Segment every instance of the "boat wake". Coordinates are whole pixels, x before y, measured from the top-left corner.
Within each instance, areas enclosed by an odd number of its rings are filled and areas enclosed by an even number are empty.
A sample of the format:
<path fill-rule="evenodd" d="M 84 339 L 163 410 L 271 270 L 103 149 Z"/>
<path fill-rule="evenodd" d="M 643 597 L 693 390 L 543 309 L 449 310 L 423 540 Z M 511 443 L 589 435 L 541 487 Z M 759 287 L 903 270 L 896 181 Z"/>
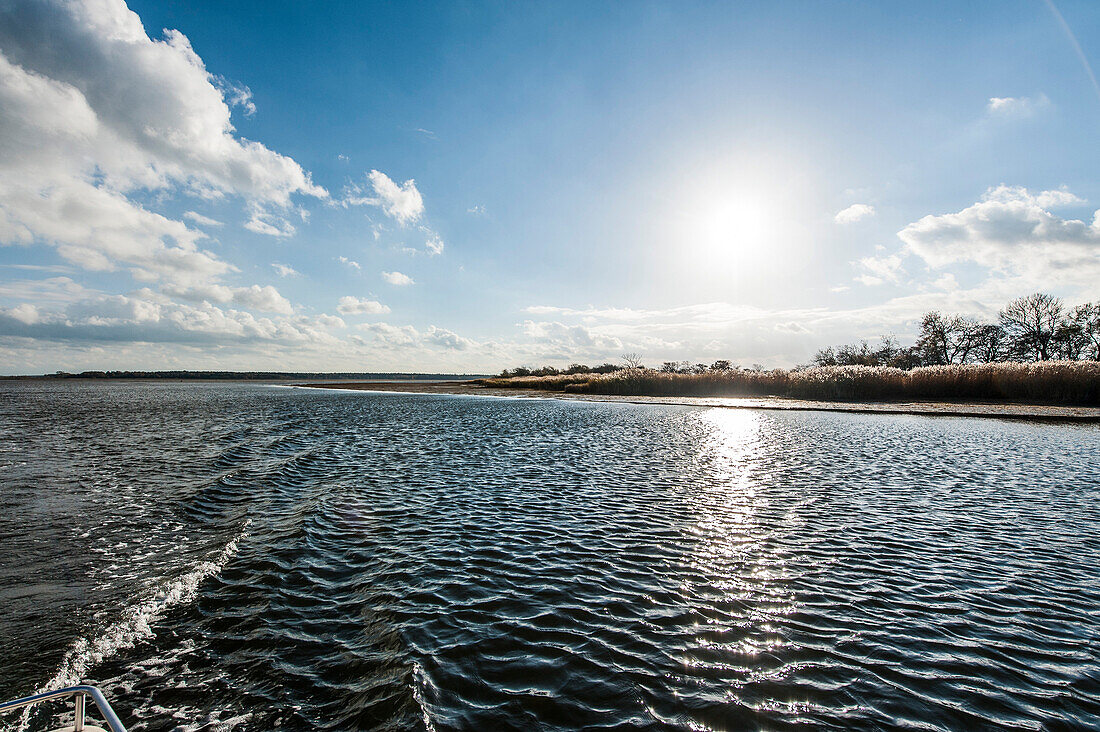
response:
<path fill-rule="evenodd" d="M 240 541 L 247 537 L 251 519 L 247 519 L 240 533 L 225 545 L 215 557 L 201 562 L 189 571 L 161 585 L 156 592 L 123 611 L 121 617 L 92 639 L 78 638 L 67 650 L 55 675 L 35 690 L 36 694 L 81 684 L 88 671 L 124 649 L 132 648 L 139 642 L 156 636 L 152 626 L 168 609 L 194 600 L 203 581 L 220 573 L 237 552 Z M 25 732 L 29 726 L 32 708 L 28 706 L 15 728 L 16 732 Z"/>

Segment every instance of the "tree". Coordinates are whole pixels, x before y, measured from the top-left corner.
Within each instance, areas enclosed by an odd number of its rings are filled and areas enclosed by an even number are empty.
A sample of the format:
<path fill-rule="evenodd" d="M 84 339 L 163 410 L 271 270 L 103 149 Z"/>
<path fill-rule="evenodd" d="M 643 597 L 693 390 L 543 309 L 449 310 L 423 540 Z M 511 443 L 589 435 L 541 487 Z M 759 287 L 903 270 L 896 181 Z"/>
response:
<path fill-rule="evenodd" d="M 632 352 L 623 354 L 621 358 L 627 368 L 643 368 L 641 361 L 641 357 L 638 353 Z"/>
<path fill-rule="evenodd" d="M 1004 360 L 1007 355 L 1006 350 L 1006 338 L 1004 330 L 998 325 L 992 324 L 983 324 L 978 326 L 974 333 L 973 346 L 973 359 L 981 363 L 991 363 Z"/>
<path fill-rule="evenodd" d="M 924 362 L 929 365 L 942 364 L 965 363 L 974 349 L 976 332 L 980 326 L 976 321 L 959 315 L 944 316 L 937 311 L 930 311 L 923 316 L 917 346 L 922 352 Z"/>
<path fill-rule="evenodd" d="M 1100 360 L 1100 303 L 1087 303 L 1074 310 L 1074 317 L 1081 323 L 1088 341 L 1082 357 L 1092 360 Z"/>
<path fill-rule="evenodd" d="M 1069 360 L 1089 359 L 1096 360 L 1100 354 L 1100 306 L 1088 303 L 1078 306 L 1068 313 L 1059 324 L 1054 334 L 1053 343 L 1059 357 Z"/>
<path fill-rule="evenodd" d="M 1000 314 L 1000 323 L 1006 335 L 1011 355 L 1019 359 L 1040 361 L 1049 360 L 1052 354 L 1052 342 L 1061 319 L 1063 308 L 1061 300 L 1041 292 L 1011 301 Z"/>
<path fill-rule="evenodd" d="M 733 367 L 730 361 L 726 360 L 717 360 L 710 366 L 710 370 L 714 372 L 727 372 L 733 370 Z"/>
<path fill-rule="evenodd" d="M 819 367 L 834 366 L 839 365 L 836 352 L 831 346 L 818 350 L 813 359 L 814 365 Z"/>

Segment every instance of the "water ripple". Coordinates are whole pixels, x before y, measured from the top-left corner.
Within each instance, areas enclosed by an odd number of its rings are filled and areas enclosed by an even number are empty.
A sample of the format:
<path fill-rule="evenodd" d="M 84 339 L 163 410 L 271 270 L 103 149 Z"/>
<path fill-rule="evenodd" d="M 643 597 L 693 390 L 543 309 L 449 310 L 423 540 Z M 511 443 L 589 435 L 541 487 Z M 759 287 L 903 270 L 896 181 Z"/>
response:
<path fill-rule="evenodd" d="M 20 384 L 0 383 L 0 557 L 0 654 L 13 661 L 0 672 L 0 693 L 8 697 L 81 678 L 104 686 L 124 718 L 147 730 L 386 729 L 972 729 L 1073 729 L 1097 726 L 1100 713 L 1100 433 L 1095 427 L 919 417 L 737 411 L 678 407 L 337 393 L 222 384 Z"/>

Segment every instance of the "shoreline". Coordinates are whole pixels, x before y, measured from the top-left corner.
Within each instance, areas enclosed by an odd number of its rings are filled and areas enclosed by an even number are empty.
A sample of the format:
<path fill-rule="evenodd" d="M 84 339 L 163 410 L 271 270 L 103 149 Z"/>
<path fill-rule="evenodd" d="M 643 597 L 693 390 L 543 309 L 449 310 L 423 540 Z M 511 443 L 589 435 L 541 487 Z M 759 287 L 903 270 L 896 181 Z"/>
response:
<path fill-rule="evenodd" d="M 865 414 L 880 414 L 990 418 L 1057 422 L 1100 423 L 1100 408 L 1007 403 L 927 401 L 883 402 L 838 402 L 794 399 L 783 397 L 704 397 L 682 396 L 629 396 L 569 393 L 545 390 L 486 387 L 471 381 L 431 382 L 372 381 L 368 382 L 318 382 L 287 384 L 292 387 L 395 393 L 498 397 L 522 399 L 553 399 L 565 401 L 602 402 L 750 409 L 773 411 L 820 411 Z"/>

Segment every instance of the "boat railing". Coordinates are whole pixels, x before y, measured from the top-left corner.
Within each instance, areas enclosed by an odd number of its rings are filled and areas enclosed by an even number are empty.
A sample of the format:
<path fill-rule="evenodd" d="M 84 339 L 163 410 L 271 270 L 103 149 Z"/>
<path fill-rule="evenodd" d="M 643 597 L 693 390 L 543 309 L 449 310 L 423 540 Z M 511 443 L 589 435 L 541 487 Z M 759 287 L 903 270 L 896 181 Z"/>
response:
<path fill-rule="evenodd" d="M 0 702 L 0 714 L 50 701 L 72 698 L 74 703 L 74 722 L 71 728 L 72 732 L 82 732 L 86 729 L 85 712 L 87 699 L 90 698 L 109 729 L 113 732 L 126 732 L 126 729 L 100 690 L 91 685 L 79 685 L 52 691 L 45 692 L 6 702 Z"/>

